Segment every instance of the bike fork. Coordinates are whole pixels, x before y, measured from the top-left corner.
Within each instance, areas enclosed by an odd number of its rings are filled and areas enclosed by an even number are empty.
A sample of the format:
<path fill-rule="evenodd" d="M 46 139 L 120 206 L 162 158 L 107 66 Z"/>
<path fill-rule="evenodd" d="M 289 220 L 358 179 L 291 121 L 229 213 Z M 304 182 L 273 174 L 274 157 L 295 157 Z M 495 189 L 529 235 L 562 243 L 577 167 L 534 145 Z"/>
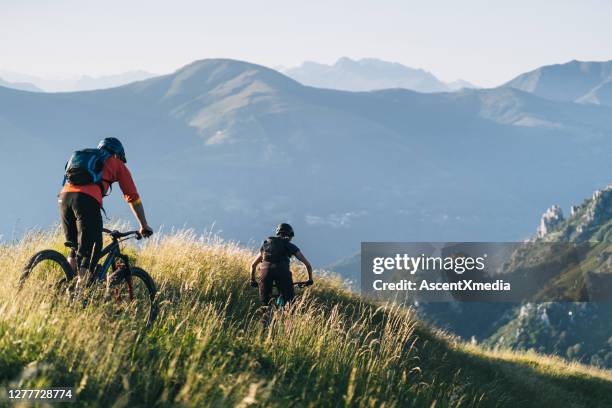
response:
<path fill-rule="evenodd" d="M 128 288 L 128 291 L 130 302 L 133 301 L 133 283 L 131 273 L 130 275 L 126 277 L 127 284 Z"/>

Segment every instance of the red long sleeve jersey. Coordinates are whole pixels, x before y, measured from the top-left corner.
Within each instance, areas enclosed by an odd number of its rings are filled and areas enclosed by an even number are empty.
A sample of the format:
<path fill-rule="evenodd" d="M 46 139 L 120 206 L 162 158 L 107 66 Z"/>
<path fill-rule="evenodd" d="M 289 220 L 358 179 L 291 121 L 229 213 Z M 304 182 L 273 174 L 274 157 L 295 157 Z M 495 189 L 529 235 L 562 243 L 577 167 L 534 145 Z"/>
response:
<path fill-rule="evenodd" d="M 102 183 L 104 190 L 104 194 L 106 194 L 111 184 L 115 182 L 119 183 L 120 188 L 124 195 L 124 199 L 129 203 L 136 203 L 141 201 L 136 187 L 130 172 L 126 165 L 119 159 L 115 157 L 110 157 L 104 164 L 102 175 Z M 83 185 L 72 185 L 67 181 L 60 193 L 73 192 L 79 192 L 87 194 L 95 198 L 102 207 L 103 194 L 99 186 L 95 184 Z"/>

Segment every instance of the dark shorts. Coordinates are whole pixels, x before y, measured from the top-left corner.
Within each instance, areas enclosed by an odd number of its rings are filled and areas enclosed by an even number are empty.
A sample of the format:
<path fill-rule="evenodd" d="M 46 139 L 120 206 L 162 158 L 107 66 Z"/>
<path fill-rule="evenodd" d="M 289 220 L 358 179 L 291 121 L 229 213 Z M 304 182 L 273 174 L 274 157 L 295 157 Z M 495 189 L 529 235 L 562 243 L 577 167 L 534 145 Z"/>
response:
<path fill-rule="evenodd" d="M 96 199 L 84 193 L 72 192 L 61 194 L 58 201 L 61 217 L 61 221 L 66 241 L 65 245 L 71 248 L 71 256 L 76 256 L 77 262 L 80 267 L 88 267 L 94 250 L 94 259 L 102 248 L 102 233 L 103 223 L 100 206 Z"/>
<path fill-rule="evenodd" d="M 286 303 L 290 302 L 295 296 L 291 271 L 288 263 L 278 263 L 262 262 L 259 269 L 260 273 L 258 282 L 259 294 L 261 302 L 265 305 L 269 304 L 272 295 L 274 284 L 276 285 L 279 292 Z"/>

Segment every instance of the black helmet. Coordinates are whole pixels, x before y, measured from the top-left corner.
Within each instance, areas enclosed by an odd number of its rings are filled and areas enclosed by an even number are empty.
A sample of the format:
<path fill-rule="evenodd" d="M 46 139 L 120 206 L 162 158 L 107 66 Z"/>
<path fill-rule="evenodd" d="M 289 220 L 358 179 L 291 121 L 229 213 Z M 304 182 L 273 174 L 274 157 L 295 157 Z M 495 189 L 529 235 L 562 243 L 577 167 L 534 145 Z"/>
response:
<path fill-rule="evenodd" d="M 124 148 L 121 142 L 117 138 L 112 137 L 106 138 L 100 141 L 97 147 L 99 149 L 104 149 L 108 151 L 113 154 L 117 155 L 121 161 L 122 160 L 125 164 L 127 162 Z"/>
<path fill-rule="evenodd" d="M 290 224 L 285 223 L 282 223 L 277 226 L 276 230 L 276 234 L 277 236 L 290 237 L 290 238 L 294 237 L 294 233 L 293 229 Z"/>

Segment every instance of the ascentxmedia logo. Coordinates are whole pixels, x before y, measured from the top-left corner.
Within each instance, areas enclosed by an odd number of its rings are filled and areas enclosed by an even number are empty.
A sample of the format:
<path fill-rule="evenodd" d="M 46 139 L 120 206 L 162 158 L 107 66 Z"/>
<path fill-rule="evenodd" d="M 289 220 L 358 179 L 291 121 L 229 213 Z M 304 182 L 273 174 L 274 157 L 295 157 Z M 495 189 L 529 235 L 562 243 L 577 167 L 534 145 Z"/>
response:
<path fill-rule="evenodd" d="M 519 243 L 433 242 L 427 243 L 363 242 L 361 249 L 361 288 L 364 295 L 380 300 L 407 302 L 473 301 L 502 302 L 534 301 L 539 302 L 560 301 L 575 302 L 612 300 L 612 272 L 611 267 L 612 243 L 596 242 L 572 243 L 529 242 Z"/>

